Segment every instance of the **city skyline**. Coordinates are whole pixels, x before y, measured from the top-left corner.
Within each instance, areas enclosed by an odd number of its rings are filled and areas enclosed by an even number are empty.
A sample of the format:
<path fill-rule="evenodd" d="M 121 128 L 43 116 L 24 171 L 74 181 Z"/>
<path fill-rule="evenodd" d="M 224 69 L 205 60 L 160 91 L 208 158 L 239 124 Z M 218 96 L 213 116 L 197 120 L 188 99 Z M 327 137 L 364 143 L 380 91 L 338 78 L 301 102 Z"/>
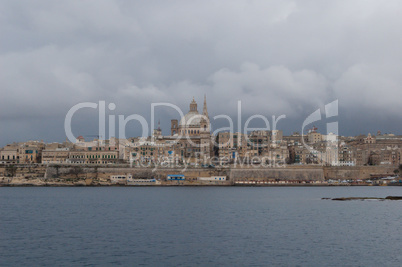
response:
<path fill-rule="evenodd" d="M 47 143 L 37 140 L 8 144 L 0 149 L 0 163 L 7 164 L 90 164 L 94 165 L 117 164 L 132 164 L 161 167 L 169 164 L 174 167 L 184 164 L 185 168 L 191 164 L 209 166 L 228 164 L 252 165 L 256 164 L 263 167 L 282 167 L 286 165 L 302 165 L 341 166 L 346 167 L 374 165 L 397 166 L 401 163 L 401 148 L 402 136 L 378 132 L 372 135 L 371 134 L 348 137 L 338 136 L 338 100 L 325 105 L 325 114 L 318 109 L 310 114 L 303 122 L 302 131 L 287 136 L 275 125 L 285 117 L 272 118 L 272 129 L 268 118 L 257 114 L 248 118 L 243 127 L 241 120 L 237 121 L 242 130 L 236 131 L 233 120 L 224 114 L 213 117 L 227 120 L 230 126 L 214 130 L 210 126 L 211 117 L 208 109 L 207 98 L 205 94 L 201 112 L 198 111 L 198 104 L 194 97 L 189 103 L 189 110 L 184 114 L 180 108 L 169 103 L 154 103 L 154 107 L 167 107 L 179 112 L 180 118 L 171 118 L 170 133 L 164 136 L 158 120 L 158 126 L 148 132 L 148 124 L 145 118 L 138 114 L 133 114 L 129 116 L 119 115 L 117 120 L 115 115 L 107 115 L 107 110 L 116 110 L 114 102 L 107 105 L 103 100 L 98 103 L 85 102 L 72 107 L 67 114 L 64 127 L 67 137 L 64 143 Z M 77 111 L 88 108 L 97 110 L 100 128 L 96 135 L 74 135 L 72 131 L 72 119 Z M 129 121 L 134 121 L 142 127 L 143 132 L 142 136 L 128 137 L 119 133 L 124 132 Z M 250 126 L 251 119 L 261 119 L 266 123 L 265 128 L 255 128 Z M 325 134 L 319 133 L 315 123 L 325 120 L 326 128 Z M 115 137 L 116 121 L 118 121 L 119 134 Z M 238 102 L 238 110 L 241 115 L 241 102 Z M 112 136 L 106 136 L 108 128 Z M 154 117 L 150 124 L 156 124 Z M 106 116 L 111 123 L 106 123 Z"/>
<path fill-rule="evenodd" d="M 105 117 L 106 135 L 102 137 L 101 133 L 99 133 L 99 113 L 98 108 L 93 109 L 81 108 L 72 119 L 72 126 L 75 137 L 82 135 L 87 138 L 93 138 L 108 139 L 112 137 L 119 137 L 119 124 L 118 117 L 122 116 L 127 119 L 130 115 L 137 115 L 143 117 L 146 121 L 148 125 L 148 136 L 141 136 L 142 127 L 135 119 L 127 122 L 125 135 L 127 138 L 136 137 L 144 137 L 151 136 L 151 131 L 159 126 L 163 135 L 169 135 L 170 131 L 170 120 L 176 118 L 180 119 L 179 113 L 175 109 L 179 109 L 184 115 L 189 111 L 187 107 L 179 106 L 170 103 L 160 102 L 154 110 L 155 117 L 151 118 L 149 111 L 144 113 L 136 114 L 119 114 L 112 110 L 106 107 Z M 287 135 L 291 135 L 296 132 L 302 134 L 302 124 L 308 115 L 307 112 L 305 118 L 299 118 L 289 117 L 285 114 L 273 115 L 259 114 L 244 114 L 244 107 L 243 102 L 239 100 L 231 113 L 236 113 L 232 116 L 225 114 L 214 114 L 214 106 L 209 103 L 210 114 L 211 132 L 216 131 L 223 132 L 219 129 L 228 128 L 228 120 L 222 120 L 219 115 L 229 116 L 234 126 L 232 132 L 237 132 L 238 128 L 239 108 L 241 112 L 241 130 L 244 131 L 246 121 L 252 117 L 257 115 L 265 118 L 268 122 L 268 130 L 272 130 L 273 120 L 277 120 L 276 129 L 283 131 Z M 352 137 L 360 135 L 375 134 L 380 131 L 384 134 L 393 134 L 398 135 L 402 133 L 391 129 L 398 130 L 399 126 L 384 128 L 378 128 L 373 124 L 366 133 L 360 128 L 357 130 L 344 129 L 342 122 L 342 110 L 339 110 L 339 116 L 331 120 L 324 119 L 308 125 L 310 128 L 306 128 L 304 134 L 312 127 L 317 127 L 317 131 L 323 134 L 327 133 L 326 122 L 335 121 L 339 122 L 339 135 Z M 63 128 L 51 132 L 51 136 L 46 134 L 42 135 L 36 133 L 32 135 L 19 135 L 6 138 L 2 137 L 0 145 L 4 146 L 9 143 L 33 140 L 42 140 L 47 143 L 56 142 L 63 142 L 67 137 Z M 250 121 L 249 128 L 265 128 L 265 122 L 259 118 L 255 118 Z M 115 103 L 102 100 L 98 102 L 85 102 L 94 105 L 98 105 L 103 102 L 107 107 L 110 103 L 118 110 L 119 105 Z M 110 116 L 114 117 L 115 123 L 115 134 L 110 135 Z M 63 127 L 66 117 L 56 123 Z M 318 107 L 323 115 L 325 114 L 324 106 Z M 150 110 L 155 103 L 151 103 L 149 109 Z M 152 120 L 154 123 L 153 127 L 151 124 Z M 360 122 L 356 120 L 356 125 Z M 60 135 L 55 134 L 59 131 Z M 310 113 L 315 110 L 311 109 Z M 194 96 L 189 99 L 194 99 Z M 6 129 L 2 128 L 3 132 Z"/>

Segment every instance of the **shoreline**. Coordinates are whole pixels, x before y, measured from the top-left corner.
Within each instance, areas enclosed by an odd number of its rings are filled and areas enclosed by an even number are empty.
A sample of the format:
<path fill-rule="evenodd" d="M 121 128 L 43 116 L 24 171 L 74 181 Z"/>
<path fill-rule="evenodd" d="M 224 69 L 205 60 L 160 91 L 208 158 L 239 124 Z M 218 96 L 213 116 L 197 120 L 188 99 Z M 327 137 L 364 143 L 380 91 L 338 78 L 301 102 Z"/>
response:
<path fill-rule="evenodd" d="M 218 168 L 193 168 L 185 170 L 179 169 L 160 169 L 156 170 L 148 168 L 125 168 L 116 166 L 105 168 L 98 166 L 86 166 L 70 165 L 62 166 L 44 165 L 30 166 L 19 165 L 12 167 L 0 166 L 0 187 L 34 187 L 38 186 L 49 187 L 61 187 L 90 186 L 94 187 L 107 186 L 126 186 L 130 187 L 147 186 L 227 186 L 270 187 L 292 187 L 305 186 L 309 187 L 320 186 L 385 186 L 390 185 L 397 186 L 402 184 L 400 178 L 392 177 L 394 169 L 389 167 L 326 167 L 310 166 L 306 167 L 294 166 L 287 168 L 259 169 L 239 168 L 222 169 Z M 137 180 L 147 179 L 147 183 L 127 182 L 128 177 Z M 184 178 L 171 180 L 167 177 L 177 175 Z M 218 181 L 216 177 L 225 177 Z M 390 178 L 396 180 L 391 182 Z M 148 182 L 154 180 L 157 182 Z"/>
<path fill-rule="evenodd" d="M 126 185 L 104 184 L 94 185 L 72 184 L 0 184 L 0 187 L 346 187 L 350 186 L 355 187 L 366 187 L 370 186 L 377 187 L 398 186 L 402 186 L 402 184 L 388 185 L 381 185 L 383 186 L 364 184 L 352 184 L 348 185 L 336 184 L 267 184 L 269 185 L 263 184 L 260 185 L 256 184 L 245 185 L 233 184 L 235 185 L 229 184 L 173 184 L 151 185 Z"/>

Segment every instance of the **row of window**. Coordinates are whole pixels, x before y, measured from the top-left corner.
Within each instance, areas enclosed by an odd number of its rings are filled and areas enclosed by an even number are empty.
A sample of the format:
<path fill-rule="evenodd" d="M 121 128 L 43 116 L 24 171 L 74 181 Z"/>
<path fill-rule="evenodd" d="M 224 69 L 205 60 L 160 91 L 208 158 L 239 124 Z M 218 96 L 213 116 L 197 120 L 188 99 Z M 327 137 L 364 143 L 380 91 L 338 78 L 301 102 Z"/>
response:
<path fill-rule="evenodd" d="M 148 150 L 148 148 L 151 152 L 152 151 L 156 148 L 141 147 L 141 150 L 144 151 Z M 140 148 L 135 148 L 135 151 L 138 151 L 139 149 Z"/>
<path fill-rule="evenodd" d="M 181 133 L 184 134 L 198 134 L 201 132 L 198 130 L 181 130 Z M 204 131 L 206 130 L 206 126 L 204 126 Z"/>
<path fill-rule="evenodd" d="M 103 161 L 92 161 L 88 162 L 82 161 L 76 161 L 71 163 L 79 164 L 83 164 L 87 163 L 94 164 L 107 164 L 111 162 Z"/>
<path fill-rule="evenodd" d="M 102 155 L 102 157 L 99 155 L 72 155 L 71 158 L 87 158 L 91 159 L 100 158 L 107 159 L 105 158 L 111 159 L 115 159 L 116 157 L 116 155 Z"/>
<path fill-rule="evenodd" d="M 10 156 L 8 154 L 7 159 L 3 154 L 2 159 L 3 160 L 11 160 Z M 12 157 L 12 160 L 15 160 L 16 158 L 14 154 Z M 20 156 L 17 156 L 17 160 L 19 157 Z"/>
<path fill-rule="evenodd" d="M 95 149 L 97 152 L 98 150 L 100 151 L 103 149 L 100 147 L 98 148 L 97 146 Z M 92 151 L 92 147 L 88 147 L 88 151 Z M 109 146 L 108 148 L 109 152 L 111 149 Z M 114 150 L 117 150 L 117 147 L 115 147 Z M 106 150 L 105 148 L 104 150 Z"/>

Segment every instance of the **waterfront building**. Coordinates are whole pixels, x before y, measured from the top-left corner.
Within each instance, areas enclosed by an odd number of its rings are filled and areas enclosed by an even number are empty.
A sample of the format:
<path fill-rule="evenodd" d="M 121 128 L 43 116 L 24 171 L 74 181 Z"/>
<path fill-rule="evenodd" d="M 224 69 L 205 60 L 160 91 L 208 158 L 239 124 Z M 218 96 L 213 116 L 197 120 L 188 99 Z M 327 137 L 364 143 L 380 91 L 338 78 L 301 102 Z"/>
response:
<path fill-rule="evenodd" d="M 78 150 L 70 151 L 69 156 L 66 162 L 68 163 L 79 164 L 110 164 L 117 163 L 119 159 L 119 151 L 115 150 L 116 151 L 110 150 L 112 151 L 106 150 L 101 150 L 97 149 L 99 150 Z"/>
<path fill-rule="evenodd" d="M 397 136 L 393 134 L 382 134 L 379 131 L 377 136 L 374 136 L 369 133 L 367 136 L 363 135 L 356 136 L 345 143 L 354 150 L 355 160 L 357 166 L 370 165 L 394 165 L 396 166 L 402 163 L 401 158 L 402 136 Z"/>
<path fill-rule="evenodd" d="M 22 144 L 19 149 L 19 163 L 27 164 L 34 163 L 41 163 L 41 158 L 42 150 L 45 148 L 45 144 L 41 141 L 29 141 Z"/>
<path fill-rule="evenodd" d="M 287 146 L 287 144 L 283 143 L 285 144 L 279 145 L 275 144 L 273 147 L 272 145 L 268 153 L 264 158 L 269 162 L 266 163 L 288 163 L 289 161 L 289 150 Z"/>
<path fill-rule="evenodd" d="M 15 164 L 19 163 L 19 145 L 15 143 L 14 144 L 10 144 L 5 146 L 5 147 L 0 150 L 0 161 L 1 163 L 10 164 Z"/>
<path fill-rule="evenodd" d="M 70 153 L 70 149 L 68 148 L 56 148 L 54 149 L 46 149 L 42 151 L 42 163 L 45 164 L 63 164 L 68 162 L 69 157 Z"/>
<path fill-rule="evenodd" d="M 338 166 L 355 166 L 356 164 L 356 154 L 355 150 L 351 147 L 345 144 L 345 142 L 342 142 L 339 146 L 338 152 L 338 156 L 339 162 Z"/>

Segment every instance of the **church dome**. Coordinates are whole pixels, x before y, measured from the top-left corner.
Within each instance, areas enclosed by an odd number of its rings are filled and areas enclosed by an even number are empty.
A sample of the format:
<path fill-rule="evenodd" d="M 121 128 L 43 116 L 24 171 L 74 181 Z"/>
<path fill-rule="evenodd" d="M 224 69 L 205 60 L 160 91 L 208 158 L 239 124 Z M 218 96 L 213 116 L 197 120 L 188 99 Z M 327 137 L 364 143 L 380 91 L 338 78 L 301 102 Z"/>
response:
<path fill-rule="evenodd" d="M 196 111 L 190 111 L 190 112 L 185 115 L 185 116 L 181 118 L 179 125 L 179 126 L 183 128 L 188 127 L 200 127 L 201 121 L 203 116 Z"/>
<path fill-rule="evenodd" d="M 209 130 L 209 127 L 203 124 L 203 127 L 201 127 L 201 124 L 205 122 L 209 123 L 208 112 L 207 113 L 206 101 L 206 97 L 204 97 L 204 109 L 203 114 L 200 114 L 197 109 L 197 104 L 194 98 L 193 99 L 190 104 L 190 111 L 183 117 L 181 119 L 178 125 L 178 128 L 183 130 L 187 128 L 197 128 L 199 129 L 194 129 L 198 134 L 200 130 Z"/>

